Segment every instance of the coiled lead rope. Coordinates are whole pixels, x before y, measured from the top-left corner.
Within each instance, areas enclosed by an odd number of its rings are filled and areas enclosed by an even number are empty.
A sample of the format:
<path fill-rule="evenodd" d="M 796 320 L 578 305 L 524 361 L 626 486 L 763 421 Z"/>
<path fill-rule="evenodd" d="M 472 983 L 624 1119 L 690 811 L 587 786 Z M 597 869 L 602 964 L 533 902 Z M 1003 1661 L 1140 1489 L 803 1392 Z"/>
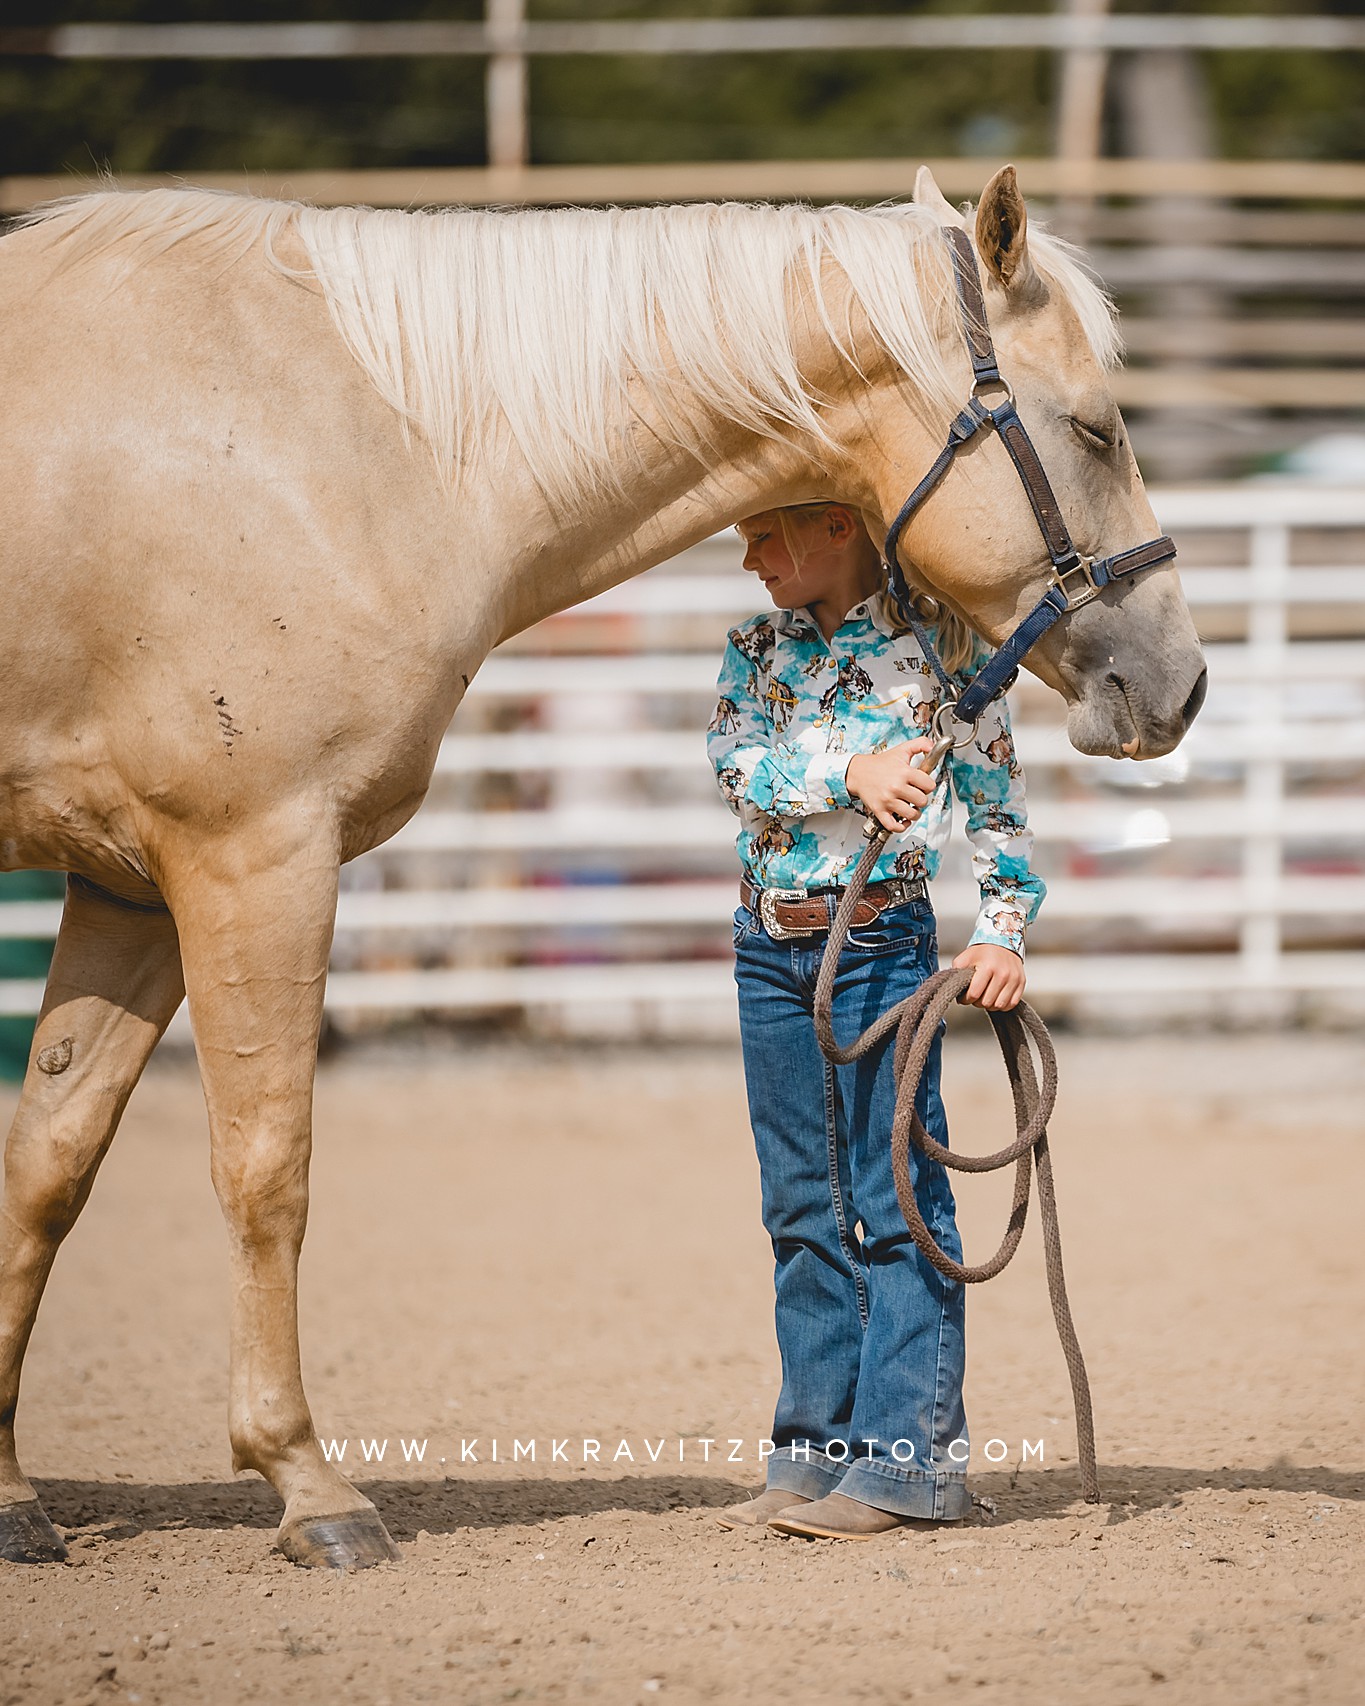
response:
<path fill-rule="evenodd" d="M 1014 1101 L 1017 1135 L 1013 1142 L 989 1155 L 968 1156 L 941 1146 L 925 1129 L 914 1107 L 918 1088 L 940 1021 L 971 982 L 971 970 L 947 968 L 927 979 L 914 994 L 893 1005 L 847 1046 L 839 1046 L 833 1033 L 832 1000 L 839 961 L 853 916 L 890 832 L 877 826 L 839 902 L 822 959 L 815 996 L 815 1024 L 820 1047 L 831 1063 L 847 1064 L 860 1059 L 894 1031 L 895 1106 L 891 1136 L 894 1183 L 900 1206 L 915 1244 L 934 1268 L 948 1279 L 969 1285 L 993 1278 L 1007 1266 L 1020 1243 L 1030 1198 L 1031 1170 L 1036 1169 L 1049 1294 L 1073 1393 L 1083 1498 L 1092 1504 L 1100 1501 L 1089 1384 L 1068 1301 L 1047 1132 L 1057 1090 L 1056 1057 L 1046 1025 L 1033 1008 L 1023 1001 L 1009 1013 L 988 1013 L 1004 1059 Z M 1005 1234 L 993 1257 L 973 1267 L 957 1262 L 939 1247 L 925 1224 L 913 1190 L 908 1147 L 912 1140 L 925 1156 L 959 1172 L 984 1173 L 1015 1163 L 1013 1201 Z M 1030 1040 L 1039 1060 L 1035 1070 Z"/>

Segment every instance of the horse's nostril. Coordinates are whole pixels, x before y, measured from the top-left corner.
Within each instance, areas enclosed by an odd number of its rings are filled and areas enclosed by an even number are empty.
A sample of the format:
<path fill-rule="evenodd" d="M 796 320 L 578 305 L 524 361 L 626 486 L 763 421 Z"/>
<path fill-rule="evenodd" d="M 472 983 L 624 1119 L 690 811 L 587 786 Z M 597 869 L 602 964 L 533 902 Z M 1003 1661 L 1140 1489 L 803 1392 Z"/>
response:
<path fill-rule="evenodd" d="M 1208 672 L 1206 666 L 1201 672 L 1182 709 L 1182 729 L 1187 731 L 1203 705 L 1207 693 L 1208 679 Z"/>

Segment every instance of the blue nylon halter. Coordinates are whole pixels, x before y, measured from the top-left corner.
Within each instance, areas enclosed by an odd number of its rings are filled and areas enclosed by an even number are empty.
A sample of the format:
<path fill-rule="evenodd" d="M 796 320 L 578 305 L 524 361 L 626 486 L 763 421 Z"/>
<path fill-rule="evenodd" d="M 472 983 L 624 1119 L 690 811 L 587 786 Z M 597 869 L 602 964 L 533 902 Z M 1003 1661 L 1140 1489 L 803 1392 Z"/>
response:
<path fill-rule="evenodd" d="M 943 228 L 949 244 L 961 324 L 973 366 L 972 397 L 952 422 L 944 448 L 893 519 L 884 546 L 884 566 L 894 594 L 952 706 L 953 719 L 973 726 L 987 707 L 1012 684 L 1025 653 L 1064 616 L 1094 598 L 1105 585 L 1175 558 L 1177 548 L 1167 535 L 1098 560 L 1082 555 L 1075 546 L 1029 434 L 1015 407 L 1013 395 L 1001 374 L 986 319 L 980 276 L 971 239 L 958 227 Z M 896 550 L 902 530 L 947 473 L 960 450 L 982 431 L 995 429 L 1015 465 L 1036 519 L 1054 571 L 1046 592 L 960 694 L 914 609 Z M 980 390 L 1003 385 L 1006 399 L 992 408 L 980 399 Z"/>

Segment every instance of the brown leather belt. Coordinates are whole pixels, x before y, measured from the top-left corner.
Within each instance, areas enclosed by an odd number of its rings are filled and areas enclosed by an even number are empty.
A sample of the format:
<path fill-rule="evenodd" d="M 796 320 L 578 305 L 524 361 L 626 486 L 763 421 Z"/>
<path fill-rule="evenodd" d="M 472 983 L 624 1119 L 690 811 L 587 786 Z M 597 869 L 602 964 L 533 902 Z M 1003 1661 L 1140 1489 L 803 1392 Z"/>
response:
<path fill-rule="evenodd" d="M 759 916 L 768 935 L 775 940 L 827 932 L 830 920 L 827 896 L 838 891 L 815 891 L 757 888 L 742 876 L 740 884 L 741 903 Z M 893 879 L 869 885 L 855 908 L 851 922 L 853 928 L 869 925 L 885 908 L 924 900 L 927 896 L 926 882 L 920 878 L 911 880 Z"/>

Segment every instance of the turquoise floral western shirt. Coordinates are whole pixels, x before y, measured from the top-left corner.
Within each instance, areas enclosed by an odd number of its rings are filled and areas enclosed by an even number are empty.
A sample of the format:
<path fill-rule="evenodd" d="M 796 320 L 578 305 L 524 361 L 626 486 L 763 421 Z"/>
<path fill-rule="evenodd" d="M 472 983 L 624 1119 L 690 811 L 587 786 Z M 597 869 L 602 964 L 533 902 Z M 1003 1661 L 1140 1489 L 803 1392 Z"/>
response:
<path fill-rule="evenodd" d="M 719 677 L 717 709 L 708 729 L 708 750 L 722 792 L 740 819 L 738 854 L 752 881 L 762 887 L 818 889 L 845 883 L 865 846 L 866 814 L 847 790 L 845 774 L 850 758 L 927 735 L 942 694 L 938 681 L 913 633 L 896 631 L 881 591 L 853 609 L 829 642 L 805 609 L 755 616 L 730 631 Z M 1003 697 L 988 709 L 970 743 L 954 751 L 940 769 L 937 789 L 913 826 L 889 839 L 870 880 L 934 878 L 951 829 L 952 790 L 963 803 L 981 903 L 971 943 L 997 943 L 1022 954 L 1024 931 L 1044 899 L 1045 884 L 1030 868 L 1033 840 L 1026 821 L 1025 790 Z"/>

